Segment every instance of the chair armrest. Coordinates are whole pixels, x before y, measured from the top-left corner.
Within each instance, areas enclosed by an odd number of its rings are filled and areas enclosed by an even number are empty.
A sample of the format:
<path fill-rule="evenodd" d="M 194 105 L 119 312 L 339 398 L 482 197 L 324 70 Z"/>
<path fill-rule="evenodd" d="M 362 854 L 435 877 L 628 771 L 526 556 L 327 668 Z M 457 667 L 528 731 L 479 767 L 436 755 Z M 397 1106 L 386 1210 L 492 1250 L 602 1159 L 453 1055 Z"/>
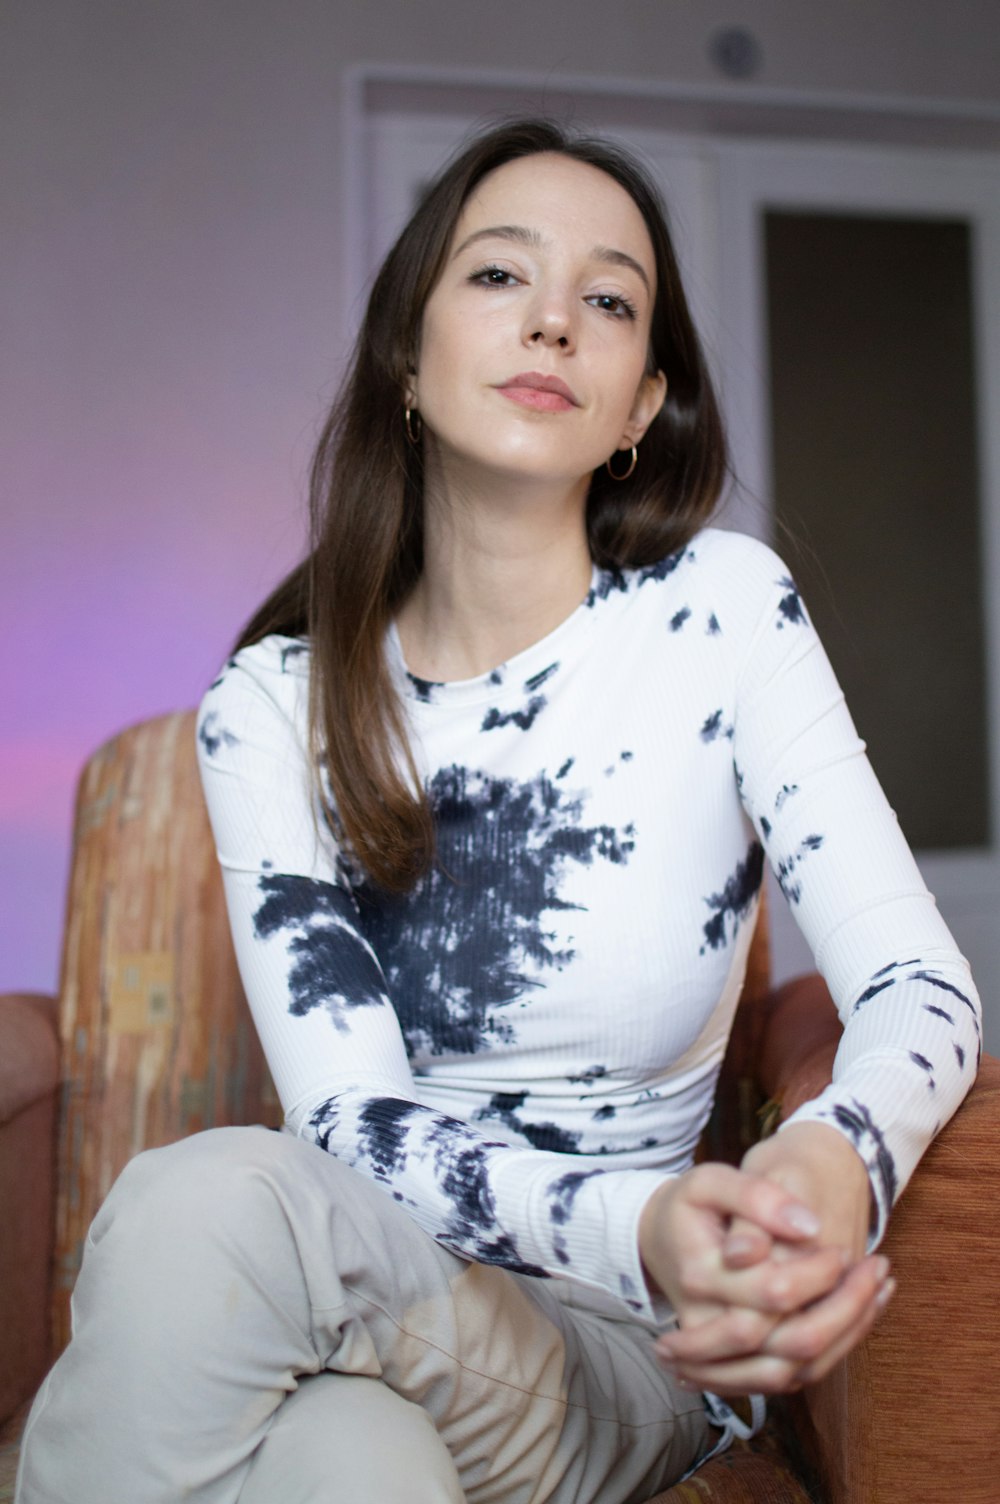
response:
<path fill-rule="evenodd" d="M 37 993 L 0 994 L 0 1126 L 5 1125 L 25 1108 L 54 1091 L 58 1083 L 59 1063 L 59 1046 L 57 1026 L 57 1003 L 55 998 Z"/>
<path fill-rule="evenodd" d="M 794 979 L 773 991 L 757 990 L 744 998 L 738 1009 L 722 1066 L 712 1114 L 696 1156 L 738 1164 L 743 1156 L 774 1123 L 779 1103 L 784 1107 L 783 1117 L 827 1085 L 842 1028 L 828 991 L 818 974 Z"/>
<path fill-rule="evenodd" d="M 984 1057 L 979 1078 L 965 1104 L 932 1144 L 893 1213 L 883 1247 L 898 1279 L 898 1292 L 869 1338 L 824 1380 L 796 1397 L 790 1406 L 799 1443 L 830 1504 L 848 1504 L 877 1499 L 880 1504 L 937 1504 L 959 1492 L 964 1504 L 993 1504 L 997 1496 L 996 1452 L 1000 1436 L 996 1397 L 1000 1384 L 1000 1308 L 995 1297 L 1000 1242 L 1000 1060 Z M 779 1105 L 782 1119 L 824 1088 L 829 1080 L 841 1028 L 822 979 L 808 976 L 786 985 L 768 998 L 759 1036 L 759 1085 Z"/>
<path fill-rule="evenodd" d="M 55 1132 L 59 1062 L 55 999 L 36 994 L 0 995 L 0 1207 L 0 1334 L 0 1422 L 29 1395 L 44 1373 L 49 1354 L 49 1308 L 53 1231 Z"/>
<path fill-rule="evenodd" d="M 833 1063 L 843 1029 L 825 982 L 818 974 L 809 974 L 785 983 L 762 1000 L 755 1044 L 754 1063 L 758 1084 L 765 1097 L 780 1105 L 782 1120 L 805 1102 L 817 1096 L 831 1080 Z"/>

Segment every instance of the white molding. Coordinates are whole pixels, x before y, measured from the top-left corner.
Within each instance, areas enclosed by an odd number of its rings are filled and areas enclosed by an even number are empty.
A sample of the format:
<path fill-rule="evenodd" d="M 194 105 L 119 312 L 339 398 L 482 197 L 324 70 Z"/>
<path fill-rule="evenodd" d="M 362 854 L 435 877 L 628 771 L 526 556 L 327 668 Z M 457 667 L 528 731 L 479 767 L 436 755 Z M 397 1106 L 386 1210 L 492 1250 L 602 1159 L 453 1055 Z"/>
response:
<path fill-rule="evenodd" d="M 344 71 L 351 87 L 384 84 L 400 84 L 459 90 L 481 88 L 560 95 L 570 93 L 678 103 L 736 105 L 753 108 L 822 111 L 946 119 L 1000 124 L 1000 102 L 932 96 L 857 93 L 850 91 L 816 90 L 733 82 L 692 83 L 612 75 L 607 76 L 501 69 L 448 67 L 358 61 Z"/>

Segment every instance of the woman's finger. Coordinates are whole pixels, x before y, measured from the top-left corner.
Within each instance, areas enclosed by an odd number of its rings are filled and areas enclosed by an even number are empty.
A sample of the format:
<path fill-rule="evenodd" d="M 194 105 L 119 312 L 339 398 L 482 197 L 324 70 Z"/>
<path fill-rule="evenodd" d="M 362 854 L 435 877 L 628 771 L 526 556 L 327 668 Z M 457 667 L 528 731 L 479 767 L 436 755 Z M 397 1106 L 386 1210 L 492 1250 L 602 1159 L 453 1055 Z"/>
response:
<path fill-rule="evenodd" d="M 881 1286 L 860 1320 L 815 1362 L 806 1365 L 800 1370 L 799 1379 L 802 1384 L 815 1382 L 823 1377 L 860 1342 L 867 1336 L 882 1312 L 895 1294 L 896 1282 L 890 1278 Z"/>
<path fill-rule="evenodd" d="M 774 1247 L 774 1239 L 760 1226 L 742 1217 L 733 1218 L 722 1247 L 723 1260 L 729 1269 L 738 1269 L 748 1267 L 760 1262 L 769 1257 Z"/>
<path fill-rule="evenodd" d="M 877 1314 L 876 1299 L 888 1276 L 890 1263 L 882 1256 L 872 1256 L 855 1266 L 831 1295 L 811 1308 L 788 1318 L 774 1327 L 763 1346 L 768 1353 L 804 1364 L 814 1364 L 870 1313 Z"/>
<path fill-rule="evenodd" d="M 677 1366 L 688 1364 L 727 1360 L 760 1352 L 781 1318 L 749 1308 L 727 1307 L 715 1316 L 696 1325 L 675 1330 L 658 1339 L 655 1345 L 658 1356 Z"/>
<path fill-rule="evenodd" d="M 760 1227 L 788 1251 L 806 1248 L 821 1226 L 815 1214 L 784 1188 L 759 1176 L 710 1162 L 656 1188 L 643 1210 L 639 1222 L 639 1251 L 650 1287 L 663 1291 L 682 1319 L 691 1305 L 716 1301 L 737 1305 L 761 1305 L 789 1311 L 808 1297 L 782 1288 L 783 1280 L 774 1272 L 778 1287 L 774 1296 L 761 1297 L 760 1290 L 768 1281 L 767 1265 L 744 1271 L 726 1269 L 722 1248 L 734 1216 Z M 808 1283 L 807 1273 L 794 1278 L 793 1285 Z"/>
<path fill-rule="evenodd" d="M 691 1365 L 676 1365 L 668 1363 L 664 1365 L 682 1387 L 694 1390 L 706 1390 L 721 1395 L 744 1395 L 749 1393 L 776 1394 L 789 1392 L 801 1386 L 801 1366 L 789 1360 L 759 1353 L 755 1355 L 719 1362 Z"/>
<path fill-rule="evenodd" d="M 821 1223 L 815 1212 L 784 1188 L 761 1176 L 718 1163 L 705 1163 L 685 1176 L 684 1199 L 694 1205 L 728 1219 L 741 1218 L 774 1237 L 793 1242 L 807 1242 L 819 1234 Z"/>
<path fill-rule="evenodd" d="M 716 1301 L 729 1306 L 749 1308 L 766 1313 L 785 1315 L 798 1311 L 830 1294 L 839 1284 L 845 1273 L 846 1257 L 841 1249 L 827 1247 L 781 1259 L 771 1258 L 745 1269 L 731 1270 L 718 1261 L 691 1258 L 681 1265 L 678 1277 L 682 1301 L 679 1311 L 682 1327 L 688 1325 L 685 1319 L 684 1301 Z"/>
<path fill-rule="evenodd" d="M 658 1353 L 670 1353 L 668 1367 L 686 1384 L 724 1394 L 756 1389 L 763 1393 L 789 1392 L 822 1377 L 866 1336 L 895 1289 L 894 1281 L 882 1277 L 886 1261 L 872 1258 L 850 1272 L 839 1290 L 809 1311 L 774 1324 L 757 1353 L 714 1360 L 682 1356 L 677 1344 L 690 1334 L 672 1333 L 656 1345 Z"/>
<path fill-rule="evenodd" d="M 776 1394 L 792 1392 L 821 1379 L 859 1343 L 866 1337 L 895 1289 L 895 1282 L 891 1280 L 883 1286 L 879 1297 L 870 1302 L 860 1319 L 814 1362 L 806 1363 L 765 1353 L 716 1363 L 686 1364 L 666 1364 L 684 1387 L 707 1390 L 721 1395 L 754 1392 Z"/>

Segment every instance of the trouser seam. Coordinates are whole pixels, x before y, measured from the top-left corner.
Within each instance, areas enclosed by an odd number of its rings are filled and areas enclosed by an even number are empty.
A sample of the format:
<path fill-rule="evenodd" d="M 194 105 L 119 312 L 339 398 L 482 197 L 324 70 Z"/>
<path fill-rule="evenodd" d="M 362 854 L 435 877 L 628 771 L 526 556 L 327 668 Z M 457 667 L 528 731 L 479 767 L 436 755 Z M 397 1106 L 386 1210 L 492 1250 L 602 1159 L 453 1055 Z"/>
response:
<path fill-rule="evenodd" d="M 401 1335 L 418 1342 L 440 1354 L 466 1373 L 529 1398 L 539 1398 L 582 1413 L 594 1422 L 614 1425 L 633 1431 L 663 1426 L 668 1421 L 675 1422 L 686 1416 L 704 1412 L 704 1404 L 698 1403 L 685 1410 L 674 1409 L 662 1419 L 643 1422 L 631 1422 L 614 1415 L 597 1415 L 589 1406 L 561 1395 L 550 1395 L 536 1389 L 529 1389 L 488 1372 L 484 1372 L 467 1363 L 422 1334 L 411 1331 L 396 1317 L 377 1301 L 346 1284 L 344 1288 L 357 1300 L 380 1312 Z"/>

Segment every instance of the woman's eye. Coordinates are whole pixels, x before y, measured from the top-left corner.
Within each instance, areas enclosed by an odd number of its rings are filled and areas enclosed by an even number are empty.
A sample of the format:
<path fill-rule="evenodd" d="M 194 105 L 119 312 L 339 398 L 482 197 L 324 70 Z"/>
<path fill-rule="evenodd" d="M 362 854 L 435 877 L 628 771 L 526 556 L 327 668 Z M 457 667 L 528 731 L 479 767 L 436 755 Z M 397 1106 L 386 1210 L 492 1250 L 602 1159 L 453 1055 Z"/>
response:
<path fill-rule="evenodd" d="M 472 274 L 471 281 L 483 285 L 498 287 L 512 286 L 517 280 L 513 273 L 505 268 L 495 265 L 481 268 Z"/>
<path fill-rule="evenodd" d="M 637 317 L 637 311 L 635 307 L 628 299 L 621 295 L 605 294 L 598 294 L 588 300 L 601 311 L 615 317 L 633 320 Z"/>

